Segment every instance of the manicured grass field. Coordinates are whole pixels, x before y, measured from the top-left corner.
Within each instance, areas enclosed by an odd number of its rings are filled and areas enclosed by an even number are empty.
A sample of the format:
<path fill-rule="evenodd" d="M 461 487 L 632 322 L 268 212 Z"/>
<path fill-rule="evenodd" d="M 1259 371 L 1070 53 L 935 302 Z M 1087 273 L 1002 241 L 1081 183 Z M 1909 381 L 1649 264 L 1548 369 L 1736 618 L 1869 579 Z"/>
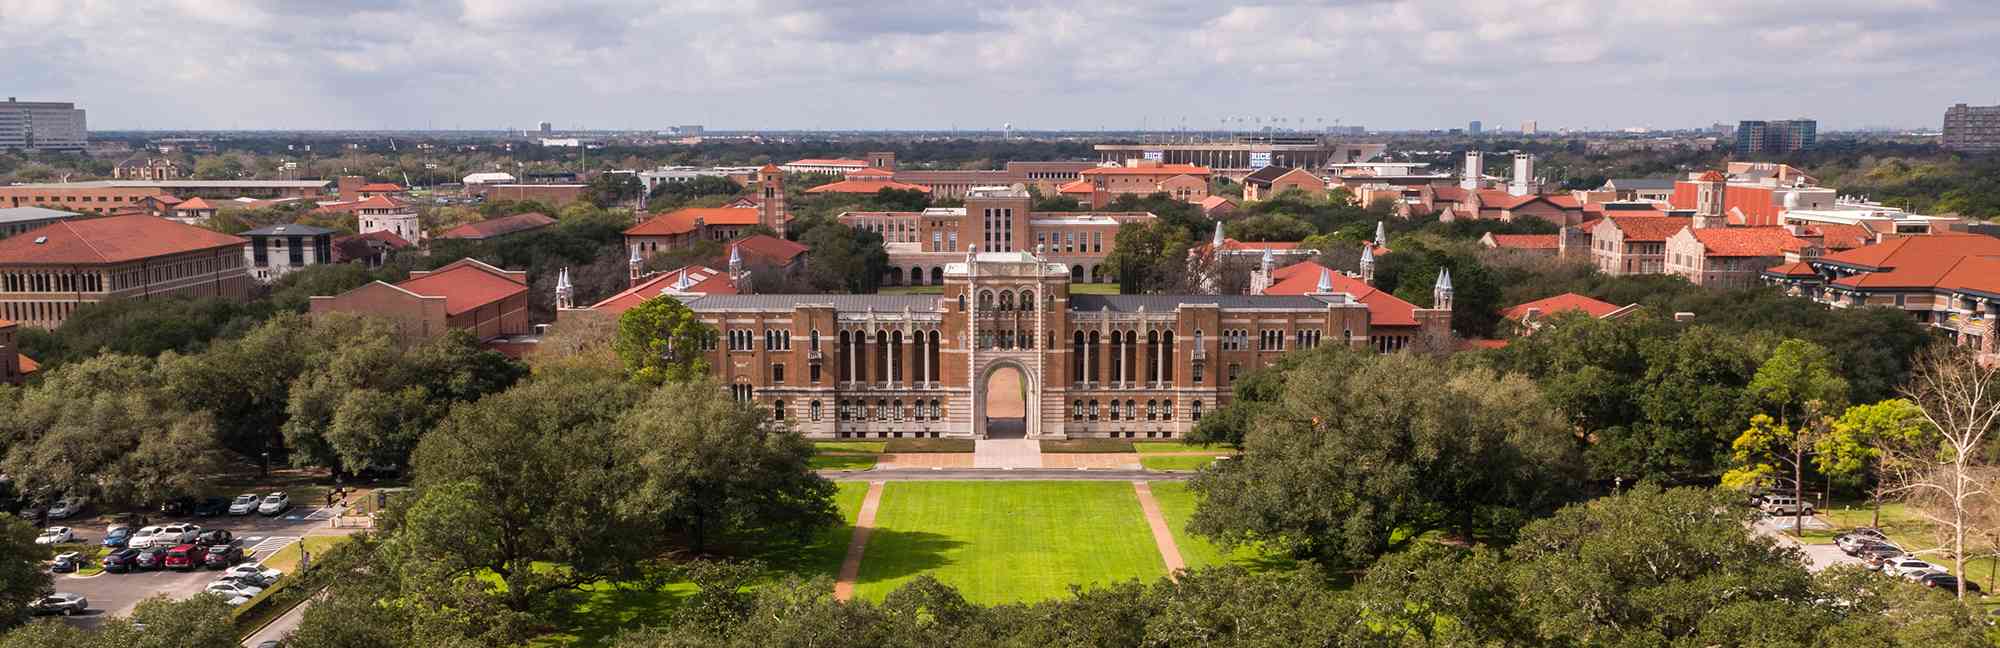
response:
<path fill-rule="evenodd" d="M 1150 456 L 1142 454 L 1140 463 L 1145 469 L 1163 471 L 1193 471 L 1207 466 L 1215 461 L 1217 455 L 1196 456 L 1184 455 Z"/>
<path fill-rule="evenodd" d="M 1205 538 L 1189 533 L 1186 526 L 1196 507 L 1197 499 L 1184 482 L 1152 481 L 1150 487 L 1155 500 L 1167 521 L 1186 566 L 1190 569 L 1231 564 L 1255 571 L 1288 570 L 1295 568 L 1297 563 L 1287 558 L 1249 546 L 1238 547 L 1232 552 L 1226 552 Z"/>
<path fill-rule="evenodd" d="M 926 573 L 959 589 L 968 600 L 986 604 L 1045 600 L 1066 595 L 1069 584 L 1102 584 L 1129 579 L 1156 580 L 1166 572 L 1142 515 L 1132 484 L 1125 482 L 889 482 L 885 487 L 874 530 L 861 565 L 857 594 L 876 601 L 916 575 Z"/>
<path fill-rule="evenodd" d="M 1224 445 L 1214 445 L 1204 446 L 1180 442 L 1163 442 L 1139 441 L 1132 444 L 1141 454 L 1198 452 L 1211 453 L 1218 455 L 1227 454 L 1233 454 L 1234 450 Z"/>
<path fill-rule="evenodd" d="M 1061 440 L 1049 439 L 1039 441 L 1040 451 L 1044 453 L 1130 453 L 1134 451 L 1132 442 L 1124 439 L 1107 439 L 1088 438 Z"/>
<path fill-rule="evenodd" d="M 817 449 L 822 452 L 880 453 L 884 450 L 885 442 L 852 441 L 818 441 L 813 443 Z"/>
<path fill-rule="evenodd" d="M 675 582 L 652 590 L 634 583 L 601 583 L 586 588 L 580 593 L 558 630 L 530 642 L 530 646 L 604 646 L 621 631 L 661 623 L 697 589 L 691 582 Z M 858 482 L 839 482 L 835 499 L 844 523 L 823 531 L 810 542 L 800 547 L 754 556 L 773 570 L 798 574 L 802 577 L 824 576 L 830 580 L 836 576 L 853 531 L 853 526 L 869 484 Z"/>
<path fill-rule="evenodd" d="M 822 453 L 810 458 L 809 467 L 814 470 L 839 470 L 862 471 L 873 469 L 878 461 L 878 456 L 871 454 L 854 454 L 842 453 L 832 454 Z"/>
<path fill-rule="evenodd" d="M 1088 294 L 1111 295 L 1120 294 L 1120 286 L 1116 283 L 1103 283 L 1099 284 L 1083 283 L 1073 283 L 1069 285 L 1071 294 Z"/>
<path fill-rule="evenodd" d="M 883 452 L 890 453 L 970 453 L 976 450 L 976 441 L 972 439 L 942 438 L 907 438 L 903 439 L 891 439 L 885 443 Z"/>

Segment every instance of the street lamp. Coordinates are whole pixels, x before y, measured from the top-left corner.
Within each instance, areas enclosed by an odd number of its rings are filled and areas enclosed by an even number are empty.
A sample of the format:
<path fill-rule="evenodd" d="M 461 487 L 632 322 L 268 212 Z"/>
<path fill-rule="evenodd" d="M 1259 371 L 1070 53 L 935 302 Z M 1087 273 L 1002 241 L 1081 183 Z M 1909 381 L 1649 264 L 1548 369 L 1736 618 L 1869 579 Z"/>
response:
<path fill-rule="evenodd" d="M 260 469 L 260 477 L 268 477 L 269 465 L 269 451 L 264 451 L 260 453 L 261 460 Z"/>

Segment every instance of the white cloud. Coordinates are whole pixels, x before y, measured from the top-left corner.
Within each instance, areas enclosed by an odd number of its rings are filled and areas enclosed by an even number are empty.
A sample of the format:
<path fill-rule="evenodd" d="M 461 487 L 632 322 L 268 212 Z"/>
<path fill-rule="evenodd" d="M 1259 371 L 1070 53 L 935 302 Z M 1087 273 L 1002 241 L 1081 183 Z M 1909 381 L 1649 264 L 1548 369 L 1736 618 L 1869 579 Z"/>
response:
<path fill-rule="evenodd" d="M 1343 123 L 1398 128 L 1537 119 L 1545 126 L 1688 125 L 1741 118 L 1812 115 L 1831 127 L 1871 124 L 1932 125 L 1950 102 L 2000 100 L 1963 94 L 2000 78 L 1990 39 L 2000 28 L 2000 3 L 1984 0 L 1467 0 L 1207 2 L 1191 0 L 1001 1 L 948 0 L 754 0 L 743 2 L 612 0 L 352 0 L 340 3 L 185 0 L 146 4 L 98 0 L 0 0 L 0 60 L 9 61 L 9 95 L 79 102 L 97 128 L 306 128 L 493 127 L 541 120 L 606 128 L 704 122 L 718 128 L 931 128 L 1016 122 L 1041 127 L 1135 127 L 1147 114 L 1157 127 L 1170 115 L 1203 125 L 1234 115 L 1342 116 Z"/>

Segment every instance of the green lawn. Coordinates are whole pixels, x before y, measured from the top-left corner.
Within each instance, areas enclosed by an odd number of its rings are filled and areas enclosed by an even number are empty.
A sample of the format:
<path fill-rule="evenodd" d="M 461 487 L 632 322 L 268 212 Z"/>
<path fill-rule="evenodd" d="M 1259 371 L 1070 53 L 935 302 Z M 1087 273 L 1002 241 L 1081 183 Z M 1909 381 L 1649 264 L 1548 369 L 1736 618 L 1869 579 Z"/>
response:
<path fill-rule="evenodd" d="M 1113 295 L 1120 294 L 1120 286 L 1115 283 L 1103 283 L 1099 284 L 1083 283 L 1073 283 L 1069 286 L 1071 294 L 1084 294 Z"/>
<path fill-rule="evenodd" d="M 1228 454 L 1234 454 L 1234 450 L 1224 445 L 1214 445 L 1204 446 L 1180 442 L 1169 442 L 1137 441 L 1132 444 L 1141 454 L 1156 453 L 1170 453 L 1199 452 L 1212 453 L 1217 455 Z"/>
<path fill-rule="evenodd" d="M 849 441 L 818 441 L 813 443 L 820 452 L 876 453 L 882 453 L 887 442 Z"/>
<path fill-rule="evenodd" d="M 1207 466 L 1215 461 L 1216 457 L 1227 453 L 1219 453 L 1218 455 L 1198 456 L 1173 455 L 1163 456 L 1141 456 L 1141 464 L 1145 469 L 1163 471 L 1193 471 Z"/>
<path fill-rule="evenodd" d="M 1204 538 L 1188 533 L 1185 528 L 1196 507 L 1196 497 L 1183 482 L 1151 481 L 1149 487 L 1171 530 L 1184 562 L 1189 569 L 1230 564 L 1241 566 L 1254 571 L 1289 570 L 1296 567 L 1295 562 L 1282 556 L 1264 552 L 1254 547 L 1242 546 L 1229 553 Z"/>
<path fill-rule="evenodd" d="M 927 573 L 959 589 L 969 601 L 987 604 L 1044 600 L 1066 595 L 1069 584 L 1101 584 L 1134 578 L 1152 581 L 1166 572 L 1142 515 L 1132 485 L 1125 482 L 889 482 L 886 487 L 857 583 L 857 594 L 877 600 L 918 574 Z"/>
<path fill-rule="evenodd" d="M 660 623 L 697 589 L 691 582 L 675 582 L 652 590 L 632 583 L 599 583 L 581 591 L 559 629 L 529 642 L 531 646 L 604 646 L 621 631 Z M 806 577 L 823 576 L 830 580 L 836 576 L 853 531 L 853 525 L 869 484 L 858 482 L 838 482 L 835 502 L 845 523 L 823 531 L 805 545 L 766 552 L 753 556 L 775 571 L 793 573 Z"/>
<path fill-rule="evenodd" d="M 846 453 L 832 454 L 822 453 L 810 458 L 809 467 L 814 470 L 838 470 L 861 471 L 873 469 L 878 461 L 878 456 L 871 454 L 850 454 Z"/>
<path fill-rule="evenodd" d="M 1084 438 L 1063 440 L 1048 439 L 1039 441 L 1040 451 L 1044 453 L 1133 453 L 1133 442 L 1123 439 L 1114 439 Z"/>
<path fill-rule="evenodd" d="M 1912 512 L 1902 503 L 1883 503 L 1880 527 L 1894 543 L 1908 551 L 1917 552 L 1920 558 L 1950 569 L 1952 561 L 1945 552 L 1935 550 L 1949 547 L 1949 538 L 1938 535 L 1930 524 Z M 1853 528 L 1870 526 L 1874 519 L 1872 507 L 1866 502 L 1847 503 L 1820 513 L 1835 529 L 1829 531 L 1809 531 L 1802 541 L 1811 544 L 1831 544 L 1835 537 Z M 1964 574 L 1990 592 L 2000 583 L 1995 580 L 1995 567 L 2000 565 L 1992 558 L 1967 559 Z"/>

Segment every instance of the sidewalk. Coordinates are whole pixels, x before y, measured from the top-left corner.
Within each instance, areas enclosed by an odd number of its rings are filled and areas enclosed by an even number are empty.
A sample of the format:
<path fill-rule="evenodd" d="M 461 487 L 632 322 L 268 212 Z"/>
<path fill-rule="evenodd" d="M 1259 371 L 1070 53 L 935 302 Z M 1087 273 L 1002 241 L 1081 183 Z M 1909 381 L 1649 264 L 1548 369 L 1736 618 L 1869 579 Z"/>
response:
<path fill-rule="evenodd" d="M 1806 555 L 1808 571 L 1817 572 L 1836 565 L 1845 564 L 1863 565 L 1859 559 L 1847 555 L 1834 544 L 1807 544 L 1783 532 L 1791 526 L 1792 518 L 1787 516 L 1783 518 L 1761 518 L 1752 524 L 1753 531 L 1759 535 L 1773 538 L 1780 544 L 1800 549 Z M 1831 529 L 1831 525 L 1816 516 L 1808 517 L 1805 526 L 1809 529 Z"/>

